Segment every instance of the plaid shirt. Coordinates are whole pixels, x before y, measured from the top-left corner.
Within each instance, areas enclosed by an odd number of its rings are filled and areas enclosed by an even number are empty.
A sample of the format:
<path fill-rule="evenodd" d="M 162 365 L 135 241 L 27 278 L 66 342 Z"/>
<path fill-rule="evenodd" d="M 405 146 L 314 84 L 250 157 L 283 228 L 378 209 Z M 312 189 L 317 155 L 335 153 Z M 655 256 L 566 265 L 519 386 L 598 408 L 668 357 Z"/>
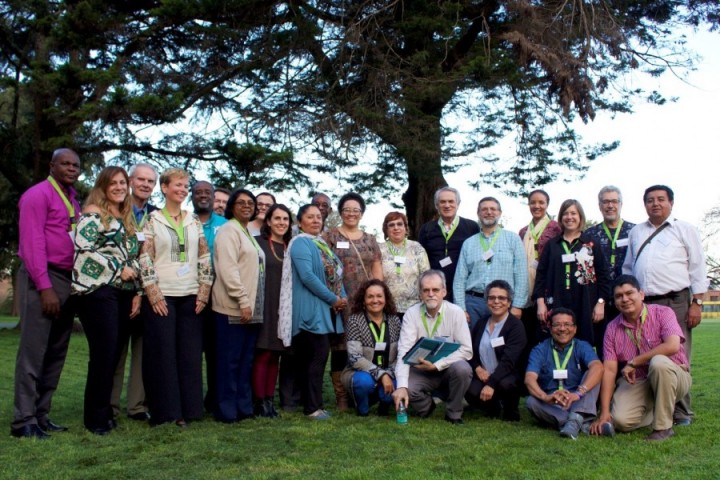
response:
<path fill-rule="evenodd" d="M 621 313 L 607 325 L 604 341 L 604 359 L 621 362 L 628 362 L 638 355 L 648 352 L 662 343 L 670 336 L 677 335 L 681 340 L 680 350 L 669 358 L 678 365 L 689 367 L 689 364 L 684 345 L 685 338 L 672 309 L 668 307 L 660 305 L 647 304 L 648 313 L 646 319 L 641 328 L 640 348 L 637 347 L 634 340 L 636 336 L 636 325 L 627 322 Z M 647 365 L 637 366 L 636 375 L 639 380 L 647 377 L 648 369 Z"/>

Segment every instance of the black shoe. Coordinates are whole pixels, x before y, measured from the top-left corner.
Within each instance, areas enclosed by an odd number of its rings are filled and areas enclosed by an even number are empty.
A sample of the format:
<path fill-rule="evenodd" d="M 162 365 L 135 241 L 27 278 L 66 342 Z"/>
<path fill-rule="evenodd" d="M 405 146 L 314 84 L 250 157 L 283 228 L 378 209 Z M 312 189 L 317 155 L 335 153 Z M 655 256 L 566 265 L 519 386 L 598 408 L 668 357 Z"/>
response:
<path fill-rule="evenodd" d="M 112 429 L 108 424 L 108 427 L 100 428 L 96 428 L 88 429 L 90 432 L 96 435 L 101 436 L 107 435 L 111 433 Z"/>
<path fill-rule="evenodd" d="M 67 427 L 56 424 L 48 419 L 46 423 L 39 423 L 38 425 L 43 431 L 48 432 L 63 432 L 68 431 Z"/>
<path fill-rule="evenodd" d="M 117 420 L 113 419 L 109 419 L 111 420 L 108 420 L 108 428 L 112 430 L 113 429 L 117 428 L 118 426 Z"/>
<path fill-rule="evenodd" d="M 463 422 L 462 418 L 453 419 L 445 415 L 445 420 L 450 423 L 454 425 L 464 425 L 464 420 Z"/>
<path fill-rule="evenodd" d="M 263 416 L 269 418 L 275 418 L 280 416 L 274 407 L 273 402 L 273 397 L 267 397 L 263 399 Z"/>
<path fill-rule="evenodd" d="M 390 407 L 390 403 L 380 402 L 378 405 L 377 411 L 377 415 L 380 416 L 387 416 L 389 415 Z"/>
<path fill-rule="evenodd" d="M 133 420 L 140 421 L 147 421 L 151 418 L 148 412 L 137 412 L 139 413 L 132 414 L 128 414 L 128 418 Z"/>
<path fill-rule="evenodd" d="M 44 431 L 37 425 L 31 424 L 15 429 L 11 429 L 11 435 L 16 438 L 29 438 L 46 439 L 50 437 L 50 435 Z"/>
<path fill-rule="evenodd" d="M 504 410 L 502 416 L 502 420 L 505 421 L 512 422 L 516 422 L 520 421 L 520 414 L 518 410 Z"/>

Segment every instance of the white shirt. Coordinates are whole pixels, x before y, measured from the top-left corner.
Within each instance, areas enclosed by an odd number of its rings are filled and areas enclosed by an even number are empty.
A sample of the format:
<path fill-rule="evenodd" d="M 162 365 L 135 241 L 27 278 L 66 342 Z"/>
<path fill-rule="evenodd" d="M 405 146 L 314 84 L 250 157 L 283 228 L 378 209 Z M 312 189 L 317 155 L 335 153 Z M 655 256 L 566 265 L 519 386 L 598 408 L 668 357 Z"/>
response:
<path fill-rule="evenodd" d="M 471 360 L 472 356 L 471 336 L 464 311 L 457 305 L 445 301 L 438 312 L 443 314 L 442 322 L 435 333 L 434 337 L 442 337 L 449 341 L 461 344 L 459 349 L 446 357 L 439 360 L 434 364 L 438 371 L 442 371 L 454 362 Z M 404 315 L 398 345 L 398 359 L 395 370 L 397 384 L 397 388 L 407 388 L 410 371 L 410 366 L 401 359 L 421 337 L 429 337 L 430 333 L 426 332 L 421 317 L 421 309 L 422 303 L 418 303 L 407 310 Z M 432 331 L 439 315 L 432 317 L 426 316 L 428 328 Z"/>
<path fill-rule="evenodd" d="M 637 278 L 645 293 L 650 296 L 661 295 L 682 290 L 689 287 L 693 295 L 707 292 L 708 282 L 704 254 L 699 232 L 693 225 L 673 218 L 668 218 L 669 225 L 646 245 L 638 258 L 637 253 L 647 238 L 655 232 L 656 228 L 649 220 L 634 227 L 630 232 L 628 238 L 629 242 L 627 254 L 623 266 L 623 273 L 633 275 Z"/>

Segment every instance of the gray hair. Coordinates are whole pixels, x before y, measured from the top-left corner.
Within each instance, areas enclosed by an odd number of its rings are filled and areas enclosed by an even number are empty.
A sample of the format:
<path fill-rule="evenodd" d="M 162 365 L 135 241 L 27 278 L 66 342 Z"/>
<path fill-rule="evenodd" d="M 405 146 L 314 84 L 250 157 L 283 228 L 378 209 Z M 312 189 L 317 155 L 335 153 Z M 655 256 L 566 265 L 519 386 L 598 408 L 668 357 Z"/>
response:
<path fill-rule="evenodd" d="M 131 178 L 134 177 L 137 168 L 147 168 L 153 171 L 155 175 L 155 181 L 157 182 L 159 175 L 159 174 L 156 168 L 152 165 L 148 163 L 140 163 L 133 165 L 130 169 L 127 175 Z"/>
<path fill-rule="evenodd" d="M 431 269 L 422 273 L 419 278 L 418 283 L 419 291 L 422 292 L 422 284 L 425 279 L 432 276 L 436 276 L 440 278 L 442 282 L 443 288 L 447 289 L 446 284 L 446 278 L 444 273 L 440 270 Z"/>
<path fill-rule="evenodd" d="M 484 298 L 487 300 L 490 290 L 494 288 L 499 288 L 505 290 L 507 294 L 510 304 L 512 304 L 514 297 L 514 290 L 510 284 L 506 280 L 497 279 L 490 282 L 486 287 L 484 293 Z"/>
<path fill-rule="evenodd" d="M 437 210 L 439 203 L 439 195 L 444 192 L 453 192 L 456 198 L 456 203 L 459 205 L 461 201 L 459 191 L 456 189 L 448 186 L 444 186 L 435 191 L 434 198 L 434 204 Z"/>
<path fill-rule="evenodd" d="M 613 185 L 608 185 L 603 187 L 602 187 L 598 195 L 598 202 L 601 203 L 603 195 L 606 193 L 617 192 L 618 196 L 619 203 L 623 204 L 623 199 L 622 194 L 619 188 Z"/>

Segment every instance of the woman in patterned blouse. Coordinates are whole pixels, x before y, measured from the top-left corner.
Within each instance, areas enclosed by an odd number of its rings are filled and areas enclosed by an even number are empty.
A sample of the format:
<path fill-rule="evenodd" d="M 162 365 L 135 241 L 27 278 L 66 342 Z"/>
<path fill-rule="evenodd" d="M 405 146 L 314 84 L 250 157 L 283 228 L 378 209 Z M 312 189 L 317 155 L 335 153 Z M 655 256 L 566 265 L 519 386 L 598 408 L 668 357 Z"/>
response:
<path fill-rule="evenodd" d="M 125 170 L 119 167 L 107 167 L 101 171 L 87 200 L 76 229 L 72 292 L 81 296 L 79 313 L 89 346 L 89 359 L 84 401 L 84 423 L 87 429 L 98 435 L 106 435 L 115 426 L 112 409 L 110 404 L 114 374 L 122 347 L 128 340 L 130 319 L 139 313 L 140 303 L 138 276 L 138 243 L 128 187 L 129 179 Z"/>
<path fill-rule="evenodd" d="M 151 212 L 142 232 L 145 237 L 140 258 L 142 283 L 145 293 L 142 309 L 145 322 L 143 340 L 143 376 L 151 426 L 174 421 L 180 427 L 185 427 L 187 421 L 201 418 L 203 414 L 202 381 L 202 321 L 199 313 L 206 307 L 213 279 L 209 249 L 204 236 L 202 224 L 196 215 L 180 209 L 189 192 L 189 174 L 182 169 L 170 168 L 160 175 L 161 190 L 165 198 L 165 207 Z"/>
<path fill-rule="evenodd" d="M 401 320 L 404 313 L 409 307 L 419 302 L 418 280 L 421 274 L 430 269 L 429 261 L 425 249 L 417 242 L 407 239 L 408 231 L 408 224 L 407 217 L 401 212 L 394 211 L 387 214 L 383 222 L 383 231 L 386 242 L 380 245 L 384 280 L 391 291 L 397 307 L 398 316 Z"/>

